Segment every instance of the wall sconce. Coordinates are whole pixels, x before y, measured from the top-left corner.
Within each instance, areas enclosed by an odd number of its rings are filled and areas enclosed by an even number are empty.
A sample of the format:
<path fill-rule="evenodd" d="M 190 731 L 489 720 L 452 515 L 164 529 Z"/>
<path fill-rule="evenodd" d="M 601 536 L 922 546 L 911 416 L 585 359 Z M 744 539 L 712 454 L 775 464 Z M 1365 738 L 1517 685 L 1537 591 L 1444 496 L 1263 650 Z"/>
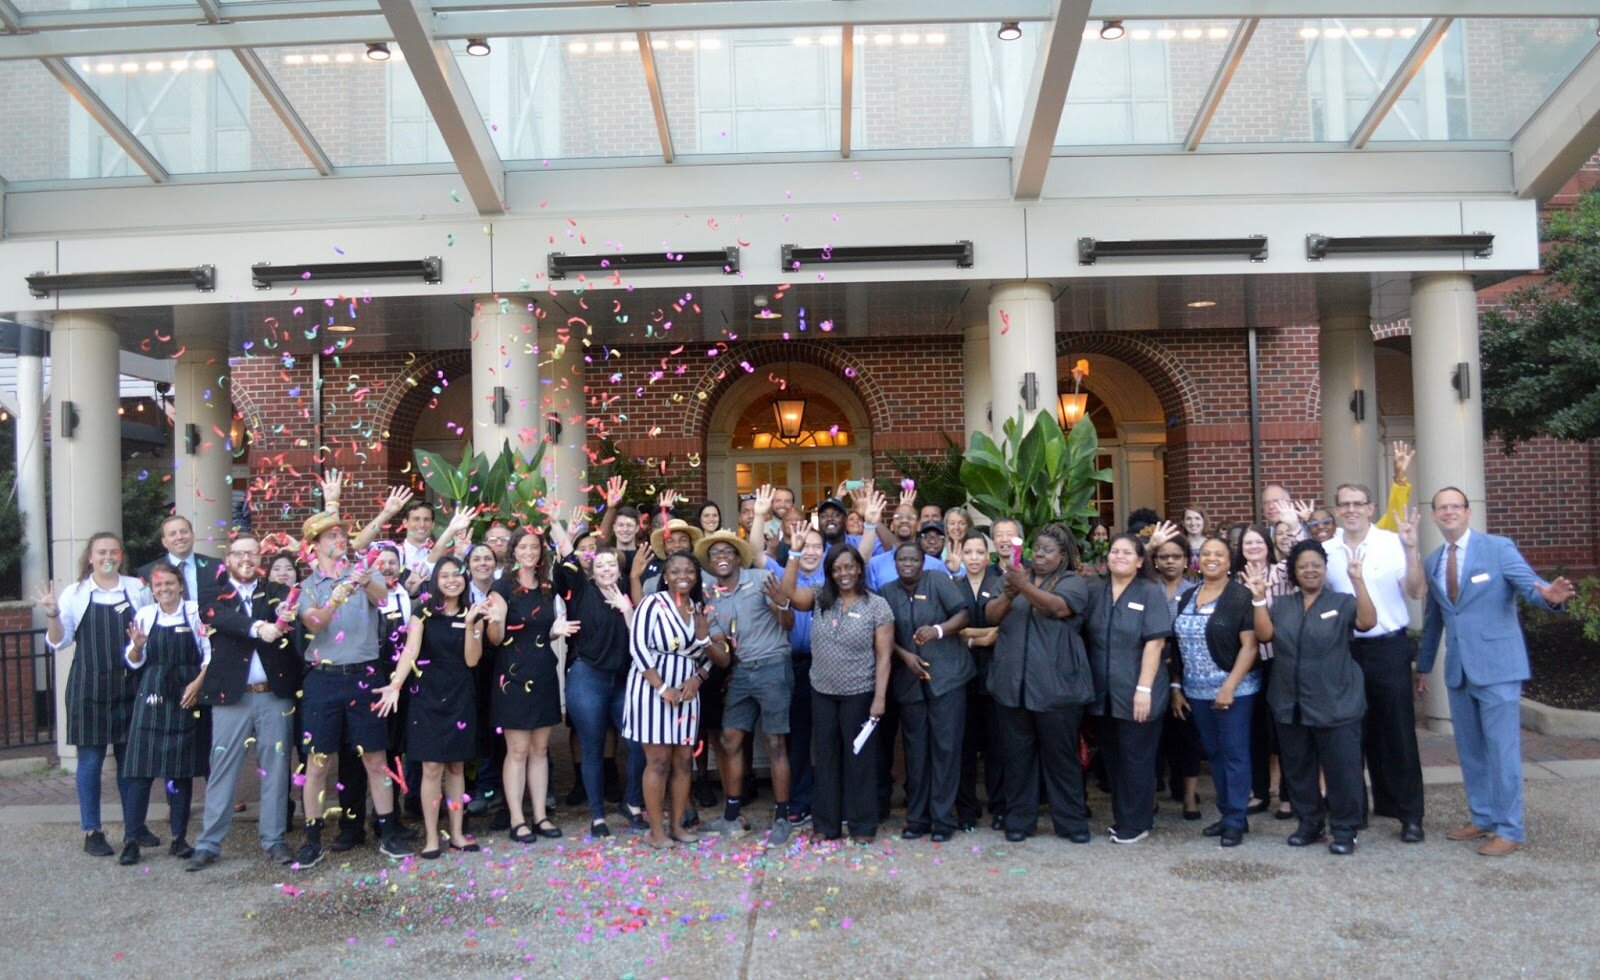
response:
<path fill-rule="evenodd" d="M 1459 362 L 1452 371 L 1451 385 L 1457 390 L 1459 401 L 1469 401 L 1471 393 L 1470 365 L 1466 362 Z"/>
<path fill-rule="evenodd" d="M 547 441 L 551 444 L 559 444 L 563 433 L 564 427 L 558 415 L 552 412 L 546 415 L 545 424 Z"/>
<path fill-rule="evenodd" d="M 63 438 L 73 439 L 80 422 L 79 412 L 75 402 L 71 401 L 64 401 L 59 404 L 60 424 L 60 433 Z"/>
<path fill-rule="evenodd" d="M 1035 372 L 1026 372 L 1023 377 L 1020 392 L 1024 408 L 1029 411 L 1037 411 L 1038 397 L 1038 384 Z"/>
<path fill-rule="evenodd" d="M 1087 392 L 1071 392 L 1061 394 L 1058 399 L 1058 419 L 1063 429 L 1068 431 L 1085 417 L 1087 397 Z"/>
<path fill-rule="evenodd" d="M 198 425 L 194 423 L 187 423 L 185 427 L 184 436 L 185 453 L 190 456 L 197 455 L 201 440 Z"/>
<path fill-rule="evenodd" d="M 493 422 L 497 425 L 504 425 L 508 416 L 509 406 L 506 390 L 503 386 L 495 386 L 492 393 L 492 404 Z"/>
<path fill-rule="evenodd" d="M 1349 404 L 1350 410 L 1356 422 L 1364 422 L 1366 415 L 1366 403 L 1365 390 L 1358 388 L 1353 391 Z"/>

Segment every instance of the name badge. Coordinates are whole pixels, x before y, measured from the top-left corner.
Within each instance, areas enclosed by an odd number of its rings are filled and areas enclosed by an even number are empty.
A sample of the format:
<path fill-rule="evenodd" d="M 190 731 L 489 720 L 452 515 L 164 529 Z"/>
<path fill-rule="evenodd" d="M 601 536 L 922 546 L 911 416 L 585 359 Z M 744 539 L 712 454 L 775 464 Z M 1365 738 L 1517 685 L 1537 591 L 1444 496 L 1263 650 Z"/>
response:
<path fill-rule="evenodd" d="M 1137 611 L 1141 612 L 1145 610 L 1145 606 L 1143 604 L 1132 602 L 1128 602 L 1128 608 L 1133 611 Z"/>
<path fill-rule="evenodd" d="M 1319 619 L 1327 620 L 1336 617 L 1338 614 L 1338 610 L 1329 610 L 1319 615 Z"/>
<path fill-rule="evenodd" d="M 1480 584 L 1486 582 L 1490 579 L 1489 573 L 1480 573 L 1471 577 L 1470 582 L 1474 584 Z"/>
<path fill-rule="evenodd" d="M 860 613 L 853 611 L 847 613 L 848 618 L 853 618 L 857 619 L 861 618 Z"/>
<path fill-rule="evenodd" d="M 191 628 L 187 626 L 178 626 L 174 628 L 174 633 L 187 634 L 192 632 Z"/>
<path fill-rule="evenodd" d="M 926 595 L 920 594 L 914 594 L 912 599 L 919 601 L 926 601 Z"/>
<path fill-rule="evenodd" d="M 451 622 L 451 627 L 457 629 L 465 629 L 467 624 L 463 621 Z"/>
<path fill-rule="evenodd" d="M 129 608 L 129 603 L 123 602 L 114 606 L 114 611 L 120 614 Z"/>
<path fill-rule="evenodd" d="M 980 591 L 980 597 L 985 598 L 992 598 L 992 594 L 986 591 Z"/>

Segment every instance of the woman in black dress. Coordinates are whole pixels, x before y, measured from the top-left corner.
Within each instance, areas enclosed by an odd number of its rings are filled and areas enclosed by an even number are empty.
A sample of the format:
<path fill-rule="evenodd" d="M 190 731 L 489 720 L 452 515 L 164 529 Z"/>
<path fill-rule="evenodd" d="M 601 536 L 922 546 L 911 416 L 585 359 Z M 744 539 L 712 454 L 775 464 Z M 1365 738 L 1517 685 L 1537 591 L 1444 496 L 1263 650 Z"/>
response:
<path fill-rule="evenodd" d="M 511 826 L 511 840 L 528 844 L 538 837 L 559 838 L 562 832 L 546 814 L 549 775 L 548 744 L 551 729 L 562 720 L 558 664 L 552 640 L 577 633 L 579 623 L 566 619 L 564 604 L 552 586 L 549 554 L 539 533 L 522 527 L 512 537 L 513 569 L 494 584 L 494 591 L 507 607 L 503 618 L 488 622 L 488 637 L 495 651 L 491 723 L 505 734 L 506 746 L 503 783 Z M 531 824 L 524 818 L 524 793 L 531 793 L 534 819 Z"/>
<path fill-rule="evenodd" d="M 184 859 L 195 853 L 186 840 L 192 809 L 193 778 L 208 776 L 209 708 L 198 706 L 203 664 L 210 651 L 195 602 L 183 599 L 183 580 L 175 567 L 158 563 L 150 572 L 150 586 L 157 603 L 138 610 L 130 627 L 125 661 L 137 678 L 138 690 L 134 700 L 124 775 L 131 783 L 124 823 L 132 827 L 144 827 L 154 779 L 165 778 L 172 838 L 170 854 Z M 119 863 L 130 866 L 140 860 L 139 844 L 131 839 L 126 842 Z"/>
<path fill-rule="evenodd" d="M 435 565 L 426 600 L 413 612 L 404 647 L 390 683 L 379 690 L 378 714 L 386 716 L 397 707 L 402 687 L 410 680 L 410 701 L 406 719 L 408 752 L 412 760 L 422 762 L 421 798 L 426 838 L 420 857 L 431 860 L 440 857 L 439 810 L 442 795 L 448 808 L 450 849 L 478 852 L 480 846 L 464 832 L 464 762 L 477 756 L 477 716 L 473 670 L 481 658 L 484 623 L 492 616 L 488 600 L 469 605 L 462 561 L 447 555 Z"/>
<path fill-rule="evenodd" d="M 136 683 L 123 658 L 127 629 L 137 609 L 152 602 L 143 582 L 126 574 L 125 556 L 119 536 L 105 531 L 90 537 L 79 560 L 78 579 L 57 597 L 48 584 L 37 600 L 48 622 L 46 642 L 53 652 L 75 643 L 65 694 L 66 742 L 78 748 L 76 783 L 86 853 L 104 857 L 116 853 L 105 839 L 101 825 L 101 774 L 109 745 L 116 755 L 118 768 L 118 792 L 126 812 L 131 784 L 122 771 Z M 160 842 L 144 826 L 125 827 L 127 837 L 146 847 L 158 846 Z"/>

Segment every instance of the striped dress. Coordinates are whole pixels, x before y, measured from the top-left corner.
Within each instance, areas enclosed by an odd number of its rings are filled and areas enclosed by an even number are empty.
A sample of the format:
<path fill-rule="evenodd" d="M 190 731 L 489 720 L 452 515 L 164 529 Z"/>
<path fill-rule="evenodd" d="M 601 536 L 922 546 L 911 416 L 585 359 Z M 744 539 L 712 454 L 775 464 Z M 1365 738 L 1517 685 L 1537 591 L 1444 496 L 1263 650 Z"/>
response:
<path fill-rule="evenodd" d="M 627 697 L 624 710 L 623 737 L 645 744 L 693 745 L 698 737 L 700 706 L 698 697 L 677 706 L 668 705 L 646 679 L 646 671 L 654 669 L 667 686 L 677 686 L 688 680 L 706 661 L 705 649 L 709 641 L 695 639 L 693 622 L 685 622 L 675 607 L 671 593 L 661 591 L 648 594 L 635 611 L 630 638 L 632 664 L 627 681 Z"/>

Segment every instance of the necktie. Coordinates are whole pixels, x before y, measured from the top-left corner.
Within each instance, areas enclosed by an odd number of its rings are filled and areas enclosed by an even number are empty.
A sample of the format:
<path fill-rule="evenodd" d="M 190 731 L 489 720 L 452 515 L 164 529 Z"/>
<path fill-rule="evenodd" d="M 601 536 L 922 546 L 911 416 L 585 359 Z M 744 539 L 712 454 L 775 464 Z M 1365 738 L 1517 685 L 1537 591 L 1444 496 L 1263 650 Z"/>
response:
<path fill-rule="evenodd" d="M 1458 601 L 1460 591 L 1457 558 L 1457 545 L 1452 543 L 1448 546 L 1446 576 L 1446 586 L 1448 596 L 1453 605 Z"/>
<path fill-rule="evenodd" d="M 243 610 L 248 618 L 253 616 L 251 597 L 253 593 L 249 594 L 241 593 L 241 601 Z"/>

